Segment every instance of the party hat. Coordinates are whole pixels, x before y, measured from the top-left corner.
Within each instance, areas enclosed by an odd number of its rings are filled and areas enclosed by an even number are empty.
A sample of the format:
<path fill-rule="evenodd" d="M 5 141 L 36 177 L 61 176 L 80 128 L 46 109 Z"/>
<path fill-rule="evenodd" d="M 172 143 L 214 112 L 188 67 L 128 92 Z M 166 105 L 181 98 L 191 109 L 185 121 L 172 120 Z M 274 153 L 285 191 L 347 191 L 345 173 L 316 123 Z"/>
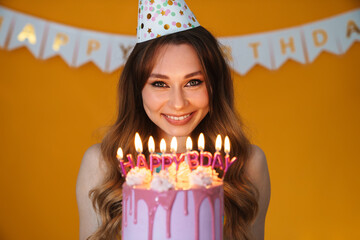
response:
<path fill-rule="evenodd" d="M 182 31 L 188 30 L 195 27 L 200 26 L 194 15 L 191 11 L 186 4 L 184 0 L 139 0 L 139 9 L 137 33 L 137 40 L 139 43 L 153 39 L 162 36 Z"/>

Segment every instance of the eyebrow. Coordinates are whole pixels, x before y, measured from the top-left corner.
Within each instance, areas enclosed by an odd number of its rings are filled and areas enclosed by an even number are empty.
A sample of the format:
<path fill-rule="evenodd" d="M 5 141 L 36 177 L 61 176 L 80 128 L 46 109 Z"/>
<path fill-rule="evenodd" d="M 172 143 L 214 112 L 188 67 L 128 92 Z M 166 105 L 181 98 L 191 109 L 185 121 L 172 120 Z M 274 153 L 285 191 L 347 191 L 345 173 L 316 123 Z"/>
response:
<path fill-rule="evenodd" d="M 169 79 L 169 77 L 165 75 L 161 74 L 153 73 L 149 76 L 153 78 L 165 79 Z M 196 71 L 198 72 L 194 72 L 186 75 L 185 78 L 190 78 L 195 76 L 203 74 L 202 73 L 202 71 Z"/>

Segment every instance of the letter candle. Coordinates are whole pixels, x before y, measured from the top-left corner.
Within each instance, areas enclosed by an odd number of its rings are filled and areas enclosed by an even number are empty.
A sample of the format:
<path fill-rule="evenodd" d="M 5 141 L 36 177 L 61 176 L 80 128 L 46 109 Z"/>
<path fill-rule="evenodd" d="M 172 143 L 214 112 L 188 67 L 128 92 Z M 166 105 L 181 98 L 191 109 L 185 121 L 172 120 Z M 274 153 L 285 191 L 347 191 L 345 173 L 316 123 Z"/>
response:
<path fill-rule="evenodd" d="M 230 141 L 228 136 L 226 136 L 225 139 L 224 143 L 225 159 L 225 165 L 224 176 L 225 174 L 226 173 L 228 169 L 234 161 L 236 161 L 237 158 L 235 157 L 232 158 L 230 162 L 230 155 L 229 157 L 230 149 Z"/>
<path fill-rule="evenodd" d="M 133 158 L 128 158 L 129 162 L 125 163 L 123 159 L 123 152 L 121 148 L 119 147 L 117 151 L 117 156 L 116 156 L 119 161 L 119 163 L 123 178 L 124 176 L 125 178 L 127 174 L 126 170 L 126 166 L 127 167 L 133 168 L 134 166 L 132 159 Z"/>
<path fill-rule="evenodd" d="M 166 150 L 166 143 L 164 139 L 162 139 L 160 143 L 160 149 L 162 153 L 162 170 L 166 170 L 164 169 L 168 167 L 171 165 L 172 161 L 172 156 L 169 154 L 165 154 Z"/>
<path fill-rule="evenodd" d="M 137 160 L 137 167 L 144 167 L 148 169 L 148 164 L 147 164 L 145 156 L 142 154 L 143 148 L 142 144 L 141 139 L 138 133 L 136 133 L 135 136 L 135 148 L 138 153 Z"/>
<path fill-rule="evenodd" d="M 186 141 L 187 157 L 187 162 L 190 168 L 191 169 L 195 169 L 199 164 L 198 160 L 199 156 L 199 153 L 196 151 L 191 151 L 192 149 L 192 141 L 190 137 L 188 137 Z"/>
<path fill-rule="evenodd" d="M 150 171 L 153 172 L 155 168 L 157 168 L 161 163 L 161 159 L 159 155 L 158 154 L 154 154 L 155 150 L 155 144 L 154 140 L 152 136 L 150 136 L 149 139 L 148 143 L 148 147 L 150 154 L 150 161 L 149 159 L 150 165 Z"/>
<path fill-rule="evenodd" d="M 213 170 L 214 168 L 219 167 L 223 170 L 224 168 L 222 159 L 221 154 L 220 152 L 222 143 L 220 134 L 219 134 L 216 139 L 216 145 L 215 143 L 216 152 L 215 152 L 212 164 L 212 166 Z"/>
<path fill-rule="evenodd" d="M 198 147 L 200 151 L 200 165 L 206 167 L 211 165 L 212 159 L 212 154 L 209 152 L 203 151 L 205 147 L 205 139 L 203 134 L 202 132 L 199 136 L 198 141 Z M 205 166 L 204 161 L 204 157 L 208 158 L 208 162 Z"/>

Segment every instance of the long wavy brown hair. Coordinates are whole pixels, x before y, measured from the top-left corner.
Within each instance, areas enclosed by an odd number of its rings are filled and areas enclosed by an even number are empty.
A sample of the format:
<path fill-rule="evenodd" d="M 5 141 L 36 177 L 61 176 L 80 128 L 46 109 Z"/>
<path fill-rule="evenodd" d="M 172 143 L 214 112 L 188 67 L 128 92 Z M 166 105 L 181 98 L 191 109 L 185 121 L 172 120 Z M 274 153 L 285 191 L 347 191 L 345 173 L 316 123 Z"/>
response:
<path fill-rule="evenodd" d="M 162 47 L 169 44 L 189 44 L 194 48 L 200 60 L 209 96 L 209 112 L 192 133 L 192 138 L 196 139 L 201 131 L 206 136 L 206 147 L 211 153 L 215 151 L 214 141 L 218 133 L 229 136 L 232 146 L 231 153 L 239 158 L 229 169 L 224 178 L 224 200 L 225 216 L 224 239 L 251 239 L 250 226 L 256 216 L 258 207 L 257 200 L 257 191 L 245 175 L 244 170 L 251 153 L 251 146 L 243 131 L 243 126 L 234 106 L 234 94 L 231 73 L 219 44 L 212 34 L 202 27 L 197 27 L 190 30 L 179 32 L 141 43 L 136 44 L 125 65 L 118 84 L 118 115 L 115 123 L 108 131 L 101 144 L 102 157 L 107 167 L 107 172 L 104 182 L 89 193 L 95 208 L 101 218 L 100 226 L 94 234 L 88 238 L 92 240 L 121 239 L 122 203 L 122 186 L 124 179 L 120 173 L 118 162 L 115 157 L 117 149 L 120 145 L 126 153 L 135 154 L 134 139 L 135 132 L 139 132 L 142 139 L 148 139 L 150 135 L 154 136 L 155 141 L 159 142 L 157 134 L 157 126 L 149 119 L 144 111 L 141 92 L 153 68 L 158 50 Z M 148 153 L 147 143 L 143 152 Z"/>

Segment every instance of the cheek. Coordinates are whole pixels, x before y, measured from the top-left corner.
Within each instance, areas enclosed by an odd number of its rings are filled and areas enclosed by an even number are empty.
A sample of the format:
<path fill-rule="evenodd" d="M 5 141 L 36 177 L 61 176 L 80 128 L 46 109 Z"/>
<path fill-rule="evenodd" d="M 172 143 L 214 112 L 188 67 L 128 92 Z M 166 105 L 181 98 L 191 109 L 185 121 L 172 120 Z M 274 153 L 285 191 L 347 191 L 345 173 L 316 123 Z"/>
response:
<path fill-rule="evenodd" d="M 146 112 L 149 114 L 150 111 L 155 111 L 160 110 L 160 109 L 163 105 L 165 101 L 163 96 L 160 94 L 155 92 L 150 89 L 146 88 L 144 88 L 142 92 L 142 98 L 144 107 Z"/>

